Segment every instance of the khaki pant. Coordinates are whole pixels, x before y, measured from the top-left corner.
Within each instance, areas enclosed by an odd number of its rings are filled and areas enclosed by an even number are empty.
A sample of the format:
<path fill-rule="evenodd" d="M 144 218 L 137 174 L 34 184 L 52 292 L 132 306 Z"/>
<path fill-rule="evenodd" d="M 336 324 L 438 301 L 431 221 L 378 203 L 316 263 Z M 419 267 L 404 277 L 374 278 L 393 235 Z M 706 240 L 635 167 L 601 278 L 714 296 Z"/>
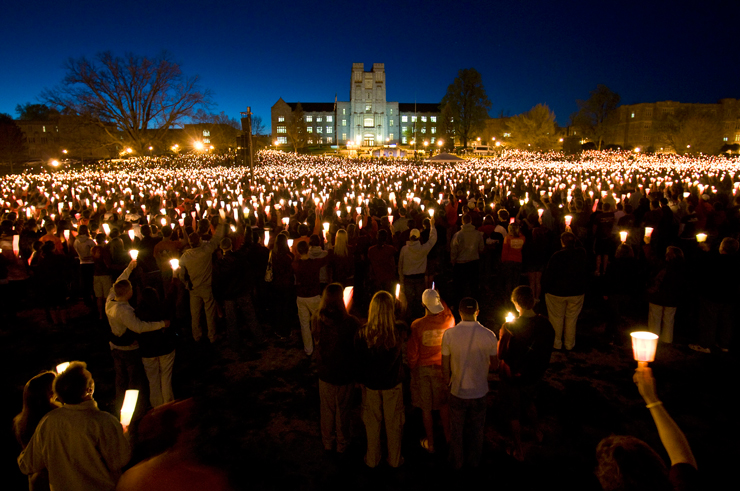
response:
<path fill-rule="evenodd" d="M 401 446 L 404 423 L 405 419 L 403 399 L 402 383 L 392 389 L 384 390 L 373 390 L 362 386 L 362 417 L 366 428 L 367 440 L 367 453 L 365 459 L 366 464 L 373 469 L 381 462 L 381 422 L 385 420 L 388 454 L 387 461 L 391 467 L 398 467 L 401 463 Z"/>
<path fill-rule="evenodd" d="M 319 380 L 320 412 L 321 431 L 322 441 L 326 450 L 331 450 L 336 442 L 336 450 L 340 453 L 344 452 L 349 444 L 350 436 L 349 428 L 351 395 L 353 384 L 343 385 L 335 385 Z"/>
<path fill-rule="evenodd" d="M 199 342 L 202 336 L 202 330 L 200 326 L 200 321 L 201 311 L 205 309 L 208 333 L 208 337 L 211 343 L 216 342 L 216 304 L 212 294 L 209 290 L 207 293 L 194 290 L 190 292 L 190 305 L 192 334 L 195 341 Z"/>
<path fill-rule="evenodd" d="M 576 323 L 583 306 L 585 295 L 561 297 L 546 293 L 546 302 L 549 319 L 555 331 L 554 349 L 560 349 L 564 346 L 566 350 L 571 350 L 575 345 L 576 327 Z"/>

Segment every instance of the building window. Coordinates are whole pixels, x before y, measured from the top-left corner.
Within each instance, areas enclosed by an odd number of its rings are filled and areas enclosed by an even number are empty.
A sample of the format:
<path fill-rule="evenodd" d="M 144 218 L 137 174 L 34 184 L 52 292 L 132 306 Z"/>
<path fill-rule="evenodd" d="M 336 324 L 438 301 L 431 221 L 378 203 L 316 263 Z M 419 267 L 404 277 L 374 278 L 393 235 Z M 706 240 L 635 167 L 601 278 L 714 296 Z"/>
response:
<path fill-rule="evenodd" d="M 285 120 L 284 116 L 279 116 L 278 118 L 278 122 L 284 122 Z"/>
<path fill-rule="evenodd" d="M 326 118 L 326 122 L 331 122 L 333 121 L 333 117 L 330 115 L 329 114 Z"/>
<path fill-rule="evenodd" d="M 372 106 L 370 104 L 366 104 L 365 107 L 365 112 L 368 113 L 372 111 Z"/>
<path fill-rule="evenodd" d="M 347 121 L 346 119 L 342 119 L 342 126 L 347 126 Z"/>
<path fill-rule="evenodd" d="M 208 137 L 210 136 L 210 132 L 207 130 L 203 130 L 202 134 L 203 134 L 204 137 Z"/>
<path fill-rule="evenodd" d="M 422 116 L 421 119 L 422 122 L 427 122 L 427 118 L 426 116 Z"/>
<path fill-rule="evenodd" d="M 346 115 L 346 108 L 343 108 L 342 110 L 342 114 L 345 115 Z"/>
<path fill-rule="evenodd" d="M 313 144 L 313 139 L 308 139 L 307 142 L 309 145 Z"/>
<path fill-rule="evenodd" d="M 431 133 L 434 134 L 436 133 L 436 127 L 431 127 Z"/>
<path fill-rule="evenodd" d="M 276 131 L 278 133 L 286 133 L 286 126 L 277 126 Z"/>
<path fill-rule="evenodd" d="M 391 133 L 389 135 L 389 140 L 394 140 L 394 135 L 395 134 Z"/>
<path fill-rule="evenodd" d="M 652 117 L 652 109 L 646 109 L 645 114 L 645 116 L 649 118 Z"/>
<path fill-rule="evenodd" d="M 316 128 L 316 132 L 318 133 L 322 133 L 323 131 L 323 127 L 321 126 L 317 126 Z"/>
<path fill-rule="evenodd" d="M 631 118 L 635 118 L 635 114 L 633 111 L 631 114 Z"/>
<path fill-rule="evenodd" d="M 393 110 L 391 107 L 389 110 L 389 114 L 392 115 L 393 115 Z"/>
<path fill-rule="evenodd" d="M 728 137 L 724 137 L 723 140 L 723 141 L 727 142 L 728 141 Z"/>
<path fill-rule="evenodd" d="M 436 116 L 431 116 L 430 119 L 431 122 L 436 123 Z"/>
<path fill-rule="evenodd" d="M 432 137 L 431 140 L 431 144 L 434 144 L 435 142 L 435 137 Z"/>
<path fill-rule="evenodd" d="M 321 117 L 317 117 L 316 120 L 316 122 L 322 122 L 323 120 L 323 118 Z"/>
<path fill-rule="evenodd" d="M 740 134 L 736 134 L 735 136 L 735 140 L 736 142 L 740 142 Z"/>
<path fill-rule="evenodd" d="M 395 120 L 391 119 L 389 121 L 389 126 L 392 126 L 390 127 L 394 126 L 394 121 Z"/>
<path fill-rule="evenodd" d="M 328 144 L 332 144 L 333 143 L 332 138 L 333 137 L 327 137 L 327 142 Z"/>
<path fill-rule="evenodd" d="M 203 142 L 206 143 L 210 144 L 211 143 L 209 138 L 203 138 Z"/>
<path fill-rule="evenodd" d="M 46 128 L 47 127 L 43 126 L 42 127 L 43 132 L 46 132 Z"/>
<path fill-rule="evenodd" d="M 287 137 L 283 136 L 281 136 L 277 138 L 278 145 L 279 144 L 287 144 Z"/>
<path fill-rule="evenodd" d="M 511 133 L 503 133 L 503 137 L 511 137 Z"/>
<path fill-rule="evenodd" d="M 424 133 L 422 134 L 426 133 L 426 127 L 422 127 L 421 129 L 421 133 Z"/>
<path fill-rule="evenodd" d="M 342 140 L 346 140 L 345 141 L 347 140 L 347 135 L 346 133 L 342 133 Z"/>
<path fill-rule="evenodd" d="M 306 128 L 307 133 L 312 133 L 313 131 L 313 127 L 310 126 Z"/>
<path fill-rule="evenodd" d="M 372 80 L 371 78 L 367 78 L 365 81 L 365 88 L 368 89 L 372 89 Z"/>
<path fill-rule="evenodd" d="M 402 144 L 407 144 L 407 137 L 403 136 L 405 137 L 402 137 Z"/>
<path fill-rule="evenodd" d="M 417 116 L 412 116 L 411 119 L 412 122 L 417 122 Z"/>
<path fill-rule="evenodd" d="M 326 132 L 329 133 L 333 132 L 332 131 L 332 126 L 327 126 L 326 128 Z"/>
<path fill-rule="evenodd" d="M 405 133 L 407 131 L 407 127 L 406 126 L 402 126 L 401 129 L 402 133 Z"/>
<path fill-rule="evenodd" d="M 305 121 L 308 122 L 312 122 L 313 120 L 313 116 L 311 115 L 306 115 L 305 117 Z"/>
<path fill-rule="evenodd" d="M 402 116 L 401 119 L 402 122 L 408 122 L 408 116 Z"/>
<path fill-rule="evenodd" d="M 374 127 L 374 122 L 373 118 L 365 118 L 364 121 L 364 127 Z"/>

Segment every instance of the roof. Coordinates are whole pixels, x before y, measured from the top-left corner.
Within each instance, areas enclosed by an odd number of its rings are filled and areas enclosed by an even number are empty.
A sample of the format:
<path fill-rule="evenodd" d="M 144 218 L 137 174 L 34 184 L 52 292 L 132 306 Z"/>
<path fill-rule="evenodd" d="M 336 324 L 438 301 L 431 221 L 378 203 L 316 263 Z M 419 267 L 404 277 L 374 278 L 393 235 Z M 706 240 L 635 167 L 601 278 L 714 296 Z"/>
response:
<path fill-rule="evenodd" d="M 421 113 L 440 113 L 441 111 L 439 103 L 403 103 L 399 102 L 399 112 L 414 113 L 412 112 Z"/>
<path fill-rule="evenodd" d="M 466 159 L 447 153 L 442 153 L 435 156 L 424 160 L 427 162 L 454 162 L 452 163 L 460 162 L 464 162 Z"/>
<path fill-rule="evenodd" d="M 334 112 L 334 102 L 300 102 L 301 105 L 304 112 Z M 299 103 L 297 102 L 287 102 L 293 112 Z"/>

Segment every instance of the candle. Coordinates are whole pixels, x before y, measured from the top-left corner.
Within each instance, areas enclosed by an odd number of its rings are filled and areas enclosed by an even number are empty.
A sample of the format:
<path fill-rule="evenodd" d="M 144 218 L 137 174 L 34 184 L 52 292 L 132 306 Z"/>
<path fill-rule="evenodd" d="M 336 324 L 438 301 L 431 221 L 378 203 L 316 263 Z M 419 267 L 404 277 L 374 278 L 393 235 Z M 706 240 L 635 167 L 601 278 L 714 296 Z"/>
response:
<path fill-rule="evenodd" d="M 264 243 L 265 247 L 267 247 L 269 243 L 270 237 L 270 232 L 269 230 L 265 230 L 264 236 L 265 234 Z"/>
<path fill-rule="evenodd" d="M 696 239 L 698 243 L 703 243 L 705 242 L 707 238 L 707 234 L 703 233 L 700 233 L 696 235 Z"/>
<path fill-rule="evenodd" d="M 352 301 L 353 295 L 353 288 L 354 287 L 350 286 L 349 287 L 345 287 L 343 291 L 343 297 L 345 308 L 349 309 L 350 302 Z"/>
<path fill-rule="evenodd" d="M 163 217 L 160 222 L 161 222 L 162 227 L 166 226 L 167 224 L 167 219 Z"/>
<path fill-rule="evenodd" d="M 103 223 L 102 227 L 103 227 L 104 232 L 108 237 L 110 234 L 110 227 L 108 223 Z"/>
<path fill-rule="evenodd" d="M 619 232 L 620 238 L 622 243 L 626 242 L 628 234 L 628 232 L 626 231 L 621 231 Z"/>
<path fill-rule="evenodd" d="M 294 239 L 288 239 L 287 241 L 289 248 L 292 248 L 294 241 Z"/>
<path fill-rule="evenodd" d="M 179 259 L 175 258 L 174 258 L 169 261 L 173 271 L 178 269 L 179 267 Z"/>
<path fill-rule="evenodd" d="M 131 230 L 128 230 L 128 235 L 131 241 L 133 241 L 135 237 L 135 234 L 133 229 L 129 229 Z"/>
<path fill-rule="evenodd" d="M 396 299 L 400 299 L 400 291 L 401 287 L 400 283 L 397 283 L 396 286 L 395 295 Z"/>
<path fill-rule="evenodd" d="M 505 318 L 505 322 L 510 323 L 514 321 L 516 317 L 515 316 L 512 312 L 508 312 Z"/>
<path fill-rule="evenodd" d="M 630 333 L 632 341 L 633 352 L 634 360 L 637 361 L 639 366 L 646 366 L 648 362 L 654 361 L 659 336 L 651 332 L 641 331 Z"/>
<path fill-rule="evenodd" d="M 566 226 L 570 226 L 572 221 L 572 217 L 571 215 L 567 215 L 563 218 L 565 218 L 565 224 Z"/>
<path fill-rule="evenodd" d="M 62 363 L 57 365 L 56 368 L 57 374 L 60 374 L 67 369 L 67 367 L 71 364 L 68 362 L 64 362 Z"/>
<path fill-rule="evenodd" d="M 135 409 L 138 398 L 139 392 L 138 390 L 126 390 L 123 405 L 121 409 L 121 424 L 124 426 L 129 426 Z"/>
<path fill-rule="evenodd" d="M 431 218 L 433 218 L 435 213 L 435 209 L 431 208 L 428 211 L 429 214 Z"/>
<path fill-rule="evenodd" d="M 645 227 L 645 237 L 651 237 L 652 231 L 653 233 L 653 228 L 651 227 Z"/>
<path fill-rule="evenodd" d="M 133 261 L 136 261 L 139 253 L 139 251 L 134 249 L 132 249 L 128 251 Z"/>
<path fill-rule="evenodd" d="M 282 220 L 283 225 L 286 227 L 289 225 L 290 219 L 289 217 L 283 217 Z"/>

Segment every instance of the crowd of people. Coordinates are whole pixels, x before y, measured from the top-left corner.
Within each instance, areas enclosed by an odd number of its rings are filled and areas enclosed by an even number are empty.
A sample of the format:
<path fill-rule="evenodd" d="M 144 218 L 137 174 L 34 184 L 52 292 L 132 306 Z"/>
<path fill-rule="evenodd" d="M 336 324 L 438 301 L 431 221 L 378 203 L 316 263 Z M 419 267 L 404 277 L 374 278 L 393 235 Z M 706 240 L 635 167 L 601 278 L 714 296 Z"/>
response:
<path fill-rule="evenodd" d="M 574 160 L 555 154 L 513 152 L 496 159 L 473 159 L 454 166 L 395 159 L 349 159 L 337 156 L 300 156 L 268 151 L 260 153 L 254 173 L 219 156 L 148 158 L 92 165 L 80 170 L 7 176 L 1 182 L 3 212 L 0 262 L 1 314 L 10 320 L 18 308 L 42 306 L 51 325 L 68 323 L 70 302 L 80 298 L 109 331 L 118 409 L 129 387 L 148 393 L 139 410 L 176 403 L 171 381 L 178 334 L 201 346 L 226 346 L 241 358 L 259 357 L 264 343 L 300 334 L 302 348 L 318 374 L 321 405 L 321 435 L 325 450 L 342 454 L 349 444 L 348 416 L 354 384 L 362 388 L 362 415 L 367 437 L 366 465 L 374 469 L 382 461 L 381 426 L 385 424 L 386 461 L 392 468 L 403 465 L 404 384 L 410 387 L 412 404 L 421 409 L 425 437 L 418 443 L 429 454 L 446 447 L 452 469 L 479 465 L 490 370 L 504 381 L 511 434 L 510 456 L 524 461 L 519 414 L 525 411 L 539 441 L 534 395 L 554 350 L 575 351 L 578 319 L 588 292 L 604 313 L 611 342 L 623 343 L 627 316 L 642 308 L 660 341 L 672 344 L 678 308 L 697 318 L 699 329 L 680 333 L 692 349 L 709 354 L 731 350 L 735 318 L 733 273 L 739 270 L 740 207 L 738 159 L 589 151 Z M 84 406 L 78 417 L 94 410 L 91 396 L 70 393 L 89 389 L 93 379 L 83 364 L 72 364 L 62 375 L 42 374 L 44 397 L 35 396 L 36 412 L 49 412 L 34 434 L 26 425 L 18 441 L 27 446 L 18 462 L 24 472 L 35 475 L 51 462 L 31 452 L 71 417 L 55 408 L 54 396 L 67 407 Z M 690 481 L 685 465 L 697 467 L 685 439 L 657 400 L 649 370 L 641 369 L 635 377 L 674 465 Z M 499 301 L 500 323 L 484 327 L 478 320 L 484 298 Z M 638 443 L 614 441 L 599 446 L 599 454 L 615 466 L 614 452 L 637 451 Z M 121 444 L 111 482 L 128 460 Z M 598 473 L 603 484 L 625 476 L 612 470 Z M 48 468 L 51 486 L 68 478 Z M 433 410 L 438 412 L 444 443 L 439 443 Z M 56 389 L 68 377 L 74 388 Z M 110 424 L 95 412 L 96 425 Z M 506 310 L 519 312 L 502 322 Z"/>

